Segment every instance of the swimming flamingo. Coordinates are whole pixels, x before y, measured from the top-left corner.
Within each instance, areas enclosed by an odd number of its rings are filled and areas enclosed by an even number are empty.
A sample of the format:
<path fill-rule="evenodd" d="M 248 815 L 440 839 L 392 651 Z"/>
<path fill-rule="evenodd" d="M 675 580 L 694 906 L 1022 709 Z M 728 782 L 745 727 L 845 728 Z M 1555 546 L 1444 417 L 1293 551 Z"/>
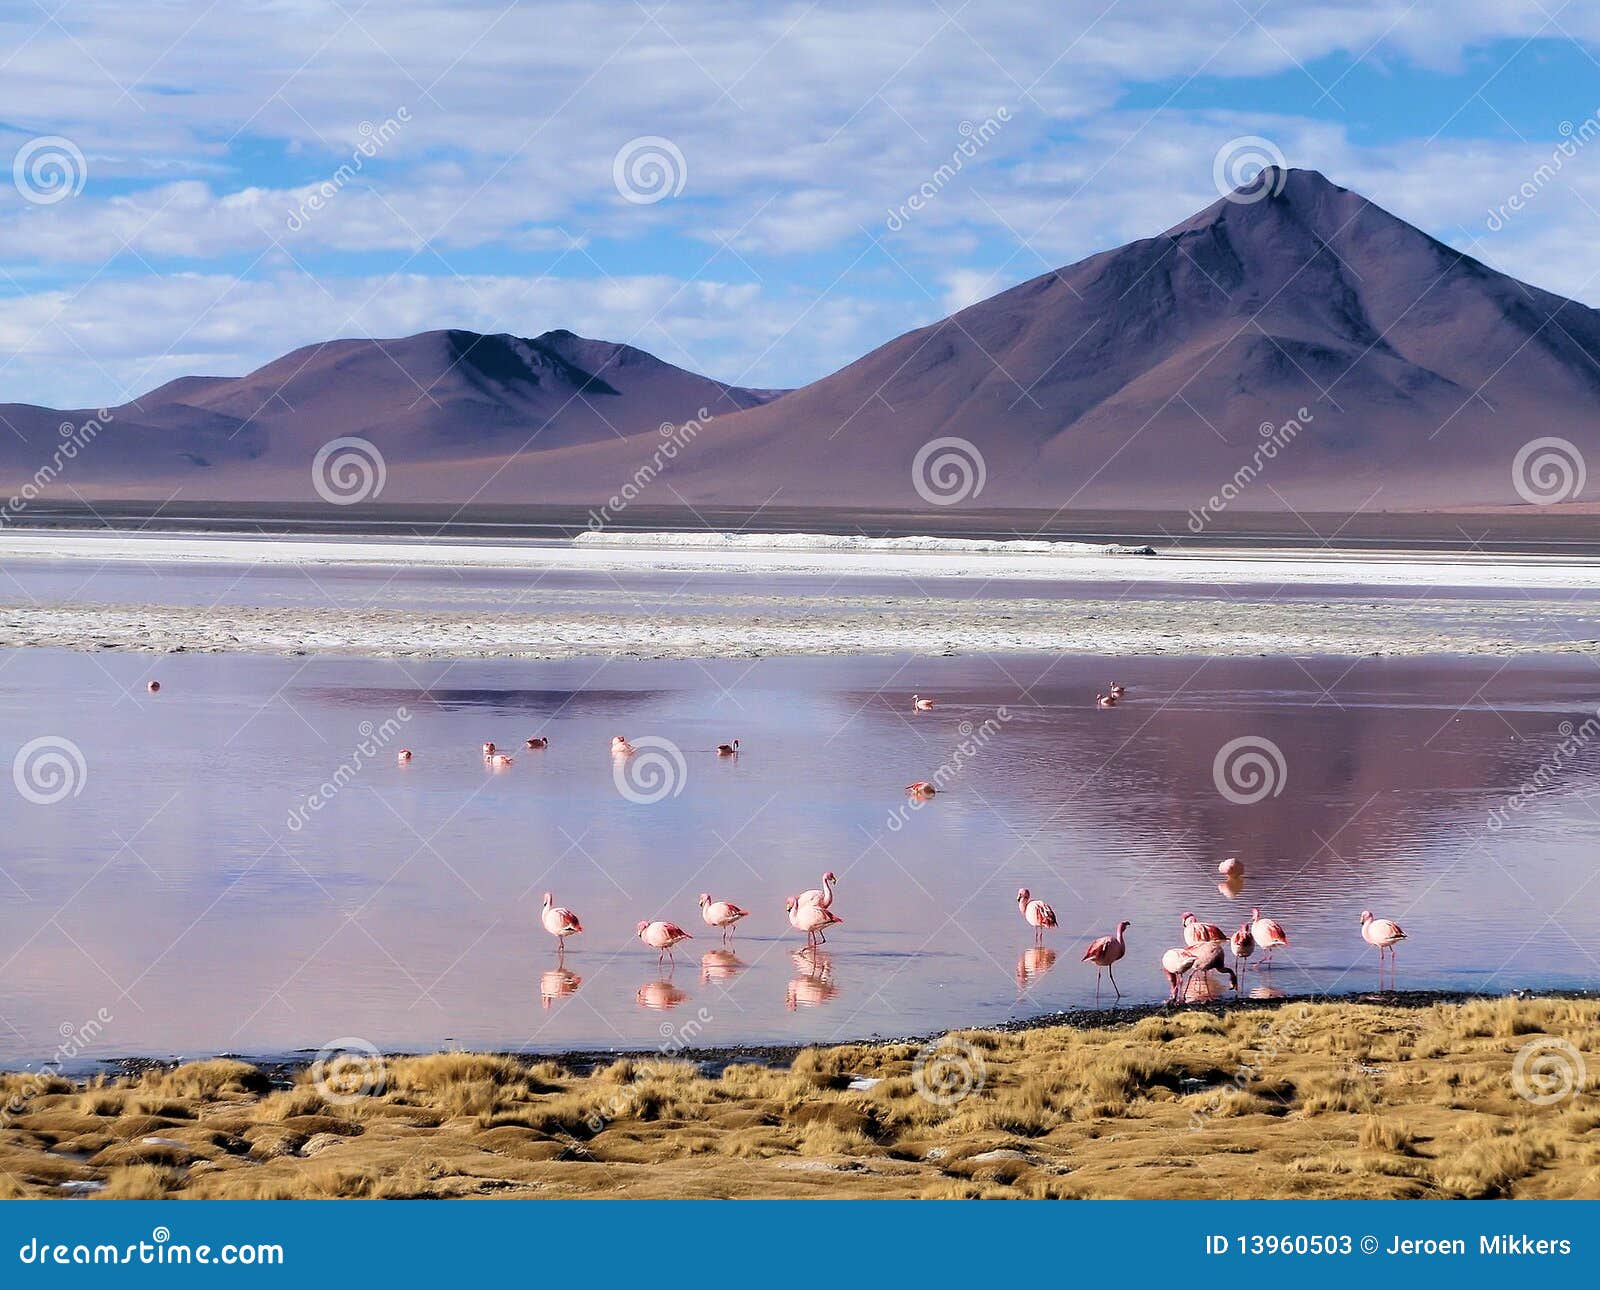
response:
<path fill-rule="evenodd" d="M 1080 961 L 1096 963 L 1097 969 L 1097 998 L 1099 993 L 1100 976 L 1102 972 L 1110 975 L 1111 982 L 1118 998 L 1122 997 L 1114 979 L 1113 965 L 1123 957 L 1126 951 L 1124 933 L 1132 923 L 1125 921 L 1119 923 L 1115 935 L 1099 938 L 1089 945 Z"/>
<path fill-rule="evenodd" d="M 812 947 L 826 943 L 825 930 L 829 927 L 844 922 L 828 909 L 815 905 L 802 905 L 796 897 L 790 896 L 786 902 L 786 910 L 792 927 L 807 934 L 807 945 Z"/>
<path fill-rule="evenodd" d="M 918 781 L 906 786 L 906 791 L 914 797 L 926 799 L 936 795 L 937 789 L 930 781 Z"/>
<path fill-rule="evenodd" d="M 1169 1002 L 1174 1002 L 1178 1000 L 1180 986 L 1183 982 L 1185 975 L 1193 969 L 1196 964 L 1186 948 L 1170 948 L 1162 954 L 1161 965 L 1169 985 Z"/>
<path fill-rule="evenodd" d="M 1385 951 L 1388 952 L 1392 972 L 1395 953 L 1394 947 L 1398 941 L 1406 939 L 1407 935 L 1395 921 L 1385 918 L 1375 918 L 1370 910 L 1363 910 L 1360 917 L 1362 937 L 1370 944 L 1378 948 L 1379 952 L 1381 972 Z"/>
<path fill-rule="evenodd" d="M 611 753 L 618 756 L 630 756 L 636 751 L 634 747 L 623 735 L 616 735 L 611 742 Z"/>
<path fill-rule="evenodd" d="M 507 754 L 501 753 L 496 753 L 488 758 L 489 765 L 494 769 L 503 769 L 513 764 L 513 758 Z"/>
<path fill-rule="evenodd" d="M 728 901 L 713 901 L 708 893 L 701 893 L 699 900 L 703 921 L 709 926 L 722 929 L 724 942 L 737 922 L 748 915 L 748 911 Z"/>
<path fill-rule="evenodd" d="M 549 741 L 547 737 L 530 737 L 525 742 L 525 747 L 530 750 L 545 749 L 549 746 Z"/>
<path fill-rule="evenodd" d="M 1115 706 L 1118 701 L 1118 696 L 1112 695 L 1098 694 L 1096 700 L 1097 706 L 1101 708 L 1110 708 Z"/>
<path fill-rule="evenodd" d="M 672 947 L 686 939 L 692 939 L 692 935 L 671 921 L 640 921 L 636 926 L 636 934 L 647 945 L 658 950 L 658 964 L 664 958 L 673 959 Z"/>
<path fill-rule="evenodd" d="M 1231 937 L 1230 941 L 1235 954 L 1237 970 L 1242 972 L 1245 968 L 1245 962 L 1255 951 L 1256 945 L 1249 922 L 1244 922 L 1240 927 Z"/>
<path fill-rule="evenodd" d="M 1016 897 L 1020 914 L 1035 931 L 1035 943 L 1042 943 L 1044 930 L 1048 928 L 1053 930 L 1058 927 L 1057 917 L 1052 907 L 1042 900 L 1032 899 L 1030 891 L 1026 887 L 1019 889 Z"/>
<path fill-rule="evenodd" d="M 1199 922 L 1193 912 L 1185 911 L 1182 916 L 1183 933 L 1186 946 L 1193 946 L 1203 942 L 1227 940 L 1226 934 L 1216 925 Z"/>
<path fill-rule="evenodd" d="M 716 752 L 719 757 L 732 757 L 738 754 L 739 746 L 739 741 L 736 737 L 731 743 L 718 744 Z"/>
<path fill-rule="evenodd" d="M 1236 876 L 1243 877 L 1244 869 L 1241 863 L 1234 857 L 1229 857 L 1218 865 L 1218 874 L 1225 878 L 1230 878 Z"/>
<path fill-rule="evenodd" d="M 925 711 L 932 710 L 936 705 L 934 700 L 930 698 L 923 698 L 914 694 L 913 699 L 914 711 Z"/>
<path fill-rule="evenodd" d="M 402 765 L 408 763 L 412 760 L 413 756 L 412 750 L 408 748 L 401 748 L 397 754 L 397 762 Z"/>
<path fill-rule="evenodd" d="M 161 683 L 156 680 L 150 680 L 147 684 L 147 691 L 153 694 L 158 692 L 161 688 Z"/>
<path fill-rule="evenodd" d="M 552 893 L 544 892 L 541 920 L 545 930 L 557 938 L 558 946 L 558 956 L 564 953 L 564 942 L 566 937 L 583 932 L 583 928 L 577 915 L 570 908 L 554 905 Z"/>
<path fill-rule="evenodd" d="M 831 908 L 834 896 L 833 888 L 837 881 L 836 875 L 829 869 L 822 877 L 822 889 L 809 889 L 801 893 L 797 899 L 799 905 L 814 905 L 823 909 Z"/>
<path fill-rule="evenodd" d="M 1252 908 L 1250 929 L 1255 942 L 1264 951 L 1263 966 L 1270 965 L 1272 952 L 1279 947 L 1288 947 L 1289 940 L 1282 925 L 1274 919 L 1262 918 L 1259 909 Z"/>

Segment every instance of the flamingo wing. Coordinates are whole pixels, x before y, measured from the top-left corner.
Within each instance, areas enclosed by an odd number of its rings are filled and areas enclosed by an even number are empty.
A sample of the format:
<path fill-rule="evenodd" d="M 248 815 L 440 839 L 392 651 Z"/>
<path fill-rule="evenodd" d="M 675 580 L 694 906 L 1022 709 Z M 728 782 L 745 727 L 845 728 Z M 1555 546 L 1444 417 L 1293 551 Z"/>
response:
<path fill-rule="evenodd" d="M 1040 901 L 1038 903 L 1040 922 L 1043 927 L 1054 928 L 1058 927 L 1057 917 L 1052 907 L 1047 903 Z"/>
<path fill-rule="evenodd" d="M 1097 939 L 1089 945 L 1080 961 L 1095 961 L 1104 955 L 1109 949 L 1112 943 L 1112 937 L 1102 937 Z"/>

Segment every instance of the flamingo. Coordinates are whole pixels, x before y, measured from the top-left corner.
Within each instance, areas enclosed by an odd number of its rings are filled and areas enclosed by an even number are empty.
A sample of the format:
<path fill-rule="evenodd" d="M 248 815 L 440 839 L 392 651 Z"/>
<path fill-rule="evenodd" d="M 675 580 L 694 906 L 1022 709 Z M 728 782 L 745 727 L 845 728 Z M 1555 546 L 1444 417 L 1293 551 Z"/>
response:
<path fill-rule="evenodd" d="M 611 752 L 617 756 L 630 756 L 635 752 L 635 748 L 623 735 L 616 735 L 611 742 Z"/>
<path fill-rule="evenodd" d="M 843 920 L 832 914 L 831 910 L 814 905 L 803 905 L 796 897 L 790 896 L 786 902 L 786 910 L 792 927 L 807 934 L 807 945 L 813 948 L 826 942 L 825 930 L 833 925 L 842 924 Z"/>
<path fill-rule="evenodd" d="M 484 742 L 481 746 L 483 755 L 486 759 L 492 757 L 497 751 L 496 745 L 492 742 Z"/>
<path fill-rule="evenodd" d="M 150 680 L 147 684 L 147 691 L 153 694 L 159 692 L 161 688 L 161 683 L 156 680 Z"/>
<path fill-rule="evenodd" d="M 1020 914 L 1028 924 L 1034 928 L 1035 944 L 1042 943 L 1043 934 L 1046 929 L 1055 930 L 1058 926 L 1057 917 L 1052 907 L 1042 900 L 1032 899 L 1030 891 L 1026 887 L 1019 889 L 1016 897 Z"/>
<path fill-rule="evenodd" d="M 1223 878 L 1244 877 L 1244 869 L 1240 861 L 1234 857 L 1229 857 L 1218 865 L 1218 872 Z"/>
<path fill-rule="evenodd" d="M 1121 698 L 1126 692 L 1126 687 L 1119 683 L 1113 681 L 1108 683 L 1108 691 L 1113 698 Z"/>
<path fill-rule="evenodd" d="M 1253 908 L 1251 914 L 1250 931 L 1256 943 L 1264 952 L 1263 965 L 1270 965 L 1272 952 L 1279 947 L 1288 947 L 1289 939 L 1282 925 L 1276 920 L 1262 917 L 1258 908 Z"/>
<path fill-rule="evenodd" d="M 748 911 L 728 901 L 713 901 L 708 893 L 701 893 L 699 900 L 703 921 L 709 926 L 722 929 L 724 942 L 737 922 L 748 915 Z"/>
<path fill-rule="evenodd" d="M 565 938 L 584 931 L 578 916 L 568 907 L 554 905 L 552 893 L 546 891 L 543 896 L 541 920 L 545 930 L 557 938 L 558 948 L 558 957 L 564 953 Z"/>
<path fill-rule="evenodd" d="M 829 870 L 822 877 L 822 889 L 812 889 L 802 892 L 797 899 L 800 905 L 813 905 L 823 909 L 831 908 L 834 896 L 833 889 L 837 879 L 833 871 Z"/>
<path fill-rule="evenodd" d="M 1223 941 L 1227 939 L 1226 934 L 1216 925 L 1199 922 L 1193 912 L 1185 911 L 1182 916 L 1183 933 L 1186 946 L 1193 946 L 1202 942 Z"/>
<path fill-rule="evenodd" d="M 937 789 L 930 781 L 918 781 L 906 786 L 906 790 L 911 796 L 923 799 L 930 798 L 936 794 Z"/>
<path fill-rule="evenodd" d="M 492 768 L 497 770 L 504 769 L 513 764 L 514 759 L 510 756 L 506 754 L 497 752 L 488 758 L 488 763 Z"/>
<path fill-rule="evenodd" d="M 931 698 L 924 698 L 914 694 L 913 699 L 914 711 L 927 711 L 931 710 L 936 706 L 935 701 Z"/>
<path fill-rule="evenodd" d="M 1095 963 L 1097 967 L 1097 998 L 1099 993 L 1100 973 L 1110 974 L 1111 982 L 1118 998 L 1122 997 L 1114 979 L 1113 965 L 1123 957 L 1126 951 L 1124 933 L 1132 924 L 1127 921 L 1121 921 L 1114 935 L 1098 938 L 1085 951 L 1081 961 Z"/>
<path fill-rule="evenodd" d="M 1395 955 L 1394 947 L 1399 941 L 1407 938 L 1407 934 L 1394 920 L 1386 918 L 1375 918 L 1370 910 L 1363 910 L 1360 917 L 1362 937 L 1379 950 L 1380 974 L 1386 950 L 1388 954 L 1392 973 Z"/>
<path fill-rule="evenodd" d="M 1226 941 L 1208 941 L 1189 947 L 1187 952 L 1203 979 L 1205 973 L 1215 971 L 1228 977 L 1236 994 L 1239 990 L 1238 978 L 1233 969 L 1228 967 L 1225 960 Z"/>
<path fill-rule="evenodd" d="M 1230 939 L 1236 958 L 1236 967 L 1241 973 L 1245 968 L 1245 961 L 1254 953 L 1256 946 L 1250 923 L 1245 921 Z"/>
<path fill-rule="evenodd" d="M 672 947 L 686 939 L 692 939 L 692 935 L 671 921 L 640 921 L 636 926 L 636 935 L 647 945 L 658 950 L 658 963 L 664 958 L 673 960 Z"/>
<path fill-rule="evenodd" d="M 1117 695 L 1098 694 L 1096 700 L 1097 706 L 1101 708 L 1109 708 L 1114 707 L 1118 701 Z"/>
<path fill-rule="evenodd" d="M 412 760 L 413 756 L 412 750 L 408 748 L 401 748 L 397 754 L 397 760 L 398 764 L 403 765 L 408 763 Z"/>
<path fill-rule="evenodd" d="M 736 737 L 731 743 L 727 743 L 719 744 L 716 749 L 716 754 L 720 757 L 733 757 L 737 755 L 739 748 L 739 741 Z"/>
<path fill-rule="evenodd" d="M 1163 953 L 1161 961 L 1162 969 L 1169 985 L 1169 1002 L 1176 1002 L 1186 974 L 1194 968 L 1195 964 L 1187 948 L 1170 948 Z"/>
<path fill-rule="evenodd" d="M 548 749 L 549 741 L 547 737 L 530 737 L 525 742 L 525 747 L 531 750 Z"/>

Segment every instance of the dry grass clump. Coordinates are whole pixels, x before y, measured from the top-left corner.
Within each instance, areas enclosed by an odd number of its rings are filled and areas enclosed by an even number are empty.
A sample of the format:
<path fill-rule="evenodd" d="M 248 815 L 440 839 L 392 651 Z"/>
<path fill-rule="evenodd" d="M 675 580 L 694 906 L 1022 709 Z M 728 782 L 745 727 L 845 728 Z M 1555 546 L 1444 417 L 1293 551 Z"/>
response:
<path fill-rule="evenodd" d="M 1566 1000 L 1498 1001 L 1417 1009 L 1356 1004 L 1287 1004 L 1270 1011 L 1184 1011 L 1093 1031 L 1056 1027 L 1019 1033 L 959 1032 L 938 1042 L 961 1078 L 930 1090 L 921 1044 L 857 1045 L 801 1051 L 787 1069 L 735 1062 L 713 1077 L 680 1060 L 622 1059 L 587 1075 L 505 1056 L 453 1053 L 391 1059 L 363 1096 L 332 1096 L 303 1072 L 285 1089 L 248 1064 L 223 1059 L 81 1085 L 27 1075 L 2 1077 L 17 1106 L 0 1125 L 0 1197 L 65 1195 L 62 1183 L 100 1181 L 105 1197 L 807 1196 L 1328 1196 L 1600 1196 L 1599 1003 Z M 1510 1074 L 1522 1046 L 1546 1036 L 1572 1044 L 1591 1058 L 1584 1085 L 1553 1105 L 1519 1097 Z"/>

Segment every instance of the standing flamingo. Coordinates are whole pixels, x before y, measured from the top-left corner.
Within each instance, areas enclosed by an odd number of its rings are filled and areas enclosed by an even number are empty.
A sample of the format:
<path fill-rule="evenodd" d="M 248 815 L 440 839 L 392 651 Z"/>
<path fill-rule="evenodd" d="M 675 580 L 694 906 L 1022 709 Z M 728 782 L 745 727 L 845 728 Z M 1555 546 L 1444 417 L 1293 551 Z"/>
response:
<path fill-rule="evenodd" d="M 1236 994 L 1239 990 L 1239 982 L 1234 970 L 1228 967 L 1225 960 L 1226 941 L 1206 941 L 1189 947 L 1187 952 L 1204 982 L 1206 973 L 1215 971 L 1228 977 Z M 1209 985 L 1206 994 L 1209 996 Z"/>
<path fill-rule="evenodd" d="M 483 755 L 486 759 L 492 757 L 497 751 L 496 745 L 492 742 L 484 742 L 481 746 Z"/>
<path fill-rule="evenodd" d="M 543 903 L 541 919 L 545 930 L 557 938 L 558 948 L 558 959 L 564 952 L 565 938 L 584 931 L 578 916 L 568 907 L 554 905 L 552 893 L 546 891 L 543 896 Z"/>
<path fill-rule="evenodd" d="M 1096 963 L 1097 969 L 1097 999 L 1099 993 L 1101 972 L 1109 975 L 1118 998 L 1122 997 L 1114 978 L 1113 965 L 1123 957 L 1126 951 L 1124 933 L 1132 924 L 1123 920 L 1118 925 L 1114 935 L 1099 938 L 1090 944 L 1080 961 Z"/>
<path fill-rule="evenodd" d="M 1186 946 L 1193 946 L 1202 942 L 1223 941 L 1227 939 L 1226 935 L 1217 925 L 1200 922 L 1192 912 L 1186 911 L 1182 915 L 1183 934 Z"/>
<path fill-rule="evenodd" d="M 1276 920 L 1262 917 L 1258 908 L 1252 908 L 1250 929 L 1257 946 L 1264 951 L 1263 966 L 1270 966 L 1273 951 L 1277 948 L 1289 946 L 1289 939 L 1282 925 Z"/>
<path fill-rule="evenodd" d="M 748 911 L 728 901 L 713 901 L 708 893 L 701 893 L 699 900 L 703 921 L 709 926 L 722 929 L 724 942 L 737 922 L 748 915 Z"/>
<path fill-rule="evenodd" d="M 913 694 L 913 705 L 915 711 L 926 711 L 931 710 L 936 706 L 934 698 L 926 698 Z"/>
<path fill-rule="evenodd" d="M 1235 954 L 1237 970 L 1241 972 L 1245 969 L 1245 961 L 1255 952 L 1256 946 L 1249 922 L 1244 922 L 1230 939 Z"/>
<path fill-rule="evenodd" d="M 690 933 L 670 921 L 639 921 L 636 926 L 636 934 L 647 945 L 658 950 L 658 963 L 664 958 L 671 960 L 673 947 L 683 940 L 692 938 Z"/>
<path fill-rule="evenodd" d="M 843 920 L 832 914 L 831 910 L 814 905 L 802 905 L 796 897 L 790 896 L 786 902 L 786 910 L 792 927 L 807 934 L 807 945 L 813 948 L 826 942 L 825 930 L 831 926 L 842 924 Z"/>
<path fill-rule="evenodd" d="M 1169 1002 L 1176 1002 L 1186 974 L 1194 968 L 1195 964 L 1186 947 L 1182 948 L 1170 948 L 1163 953 L 1161 961 L 1162 969 L 1169 985 Z"/>
<path fill-rule="evenodd" d="M 1407 935 L 1396 921 L 1385 918 L 1375 918 L 1370 910 L 1363 910 L 1360 917 L 1362 937 L 1378 949 L 1380 961 L 1380 983 L 1385 951 L 1388 952 L 1392 976 L 1395 960 L 1395 946 L 1400 940 L 1407 939 Z"/>
<path fill-rule="evenodd" d="M 822 888 L 806 890 L 800 894 L 797 900 L 800 905 L 814 905 L 823 909 L 831 908 L 834 897 L 833 889 L 837 879 L 833 871 L 829 870 L 822 877 Z"/>
<path fill-rule="evenodd" d="M 1055 930 L 1058 926 L 1057 917 L 1052 907 L 1044 901 L 1032 898 L 1028 888 L 1020 888 L 1016 898 L 1020 914 L 1029 925 L 1034 928 L 1034 937 L 1036 945 L 1042 943 L 1044 930 L 1048 929 Z"/>

